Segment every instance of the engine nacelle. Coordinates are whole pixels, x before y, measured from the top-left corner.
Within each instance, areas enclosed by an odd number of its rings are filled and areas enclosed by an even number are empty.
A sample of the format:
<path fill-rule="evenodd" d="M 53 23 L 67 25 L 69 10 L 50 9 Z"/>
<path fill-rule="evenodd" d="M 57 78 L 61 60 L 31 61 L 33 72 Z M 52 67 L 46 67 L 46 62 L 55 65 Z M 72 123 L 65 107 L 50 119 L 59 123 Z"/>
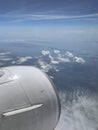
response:
<path fill-rule="evenodd" d="M 2 68 L 0 71 L 0 130 L 53 130 L 56 126 L 60 116 L 60 105 L 58 96 L 53 83 L 51 81 L 47 75 L 38 69 L 34 67 L 17 66 L 14 67 L 10 67 Z"/>

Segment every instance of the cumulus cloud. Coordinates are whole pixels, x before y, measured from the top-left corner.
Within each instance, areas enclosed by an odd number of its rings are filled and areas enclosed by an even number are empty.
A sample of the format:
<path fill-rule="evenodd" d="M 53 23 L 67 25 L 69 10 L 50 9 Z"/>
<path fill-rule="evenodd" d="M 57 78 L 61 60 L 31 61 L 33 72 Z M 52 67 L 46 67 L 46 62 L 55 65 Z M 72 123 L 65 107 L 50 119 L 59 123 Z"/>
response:
<path fill-rule="evenodd" d="M 25 62 L 33 58 L 31 57 L 27 56 L 29 57 L 20 57 L 18 60 L 19 65 L 20 64 Z"/>
<path fill-rule="evenodd" d="M 12 53 L 9 52 L 4 52 L 0 53 L 0 55 L 8 55 Z"/>
<path fill-rule="evenodd" d="M 38 59 L 38 64 L 39 64 L 41 69 L 45 72 L 48 72 L 51 68 L 52 70 L 52 66 L 46 62 L 40 59 Z"/>
<path fill-rule="evenodd" d="M 16 64 L 16 61 L 13 61 L 10 63 L 15 64 Z"/>
<path fill-rule="evenodd" d="M 85 62 L 85 60 L 83 58 L 79 57 L 74 57 L 74 62 L 84 64 Z"/>
<path fill-rule="evenodd" d="M 54 51 L 55 54 L 59 54 L 60 52 L 60 50 L 54 50 Z"/>
<path fill-rule="evenodd" d="M 17 60 L 16 61 L 12 61 L 12 64 L 21 64 L 33 58 L 29 56 L 26 57 L 17 57 Z"/>
<path fill-rule="evenodd" d="M 11 58 L 2 58 L 4 59 L 0 59 L 0 60 L 5 61 L 11 61 L 13 59 Z"/>
<path fill-rule="evenodd" d="M 50 51 L 46 50 L 42 50 L 41 52 L 43 56 L 49 56 L 47 57 L 51 60 L 53 60 L 53 58 L 50 53 Z"/>
<path fill-rule="evenodd" d="M 46 56 L 44 55 L 49 55 L 50 53 L 51 52 L 47 50 L 43 50 L 41 51 L 42 55 Z"/>
<path fill-rule="evenodd" d="M 64 56 L 59 53 L 57 57 L 59 63 L 60 62 L 72 62 L 68 59 L 70 58 L 65 58 Z"/>
<path fill-rule="evenodd" d="M 49 77 L 52 79 L 54 79 L 54 77 L 52 76 Z"/>
<path fill-rule="evenodd" d="M 71 52 L 67 51 L 66 51 L 65 55 L 72 59 L 72 62 L 81 63 L 79 64 L 84 64 L 85 62 L 85 60 L 81 57 L 74 56 Z"/>
<path fill-rule="evenodd" d="M 51 64 L 59 64 L 59 62 L 58 61 L 54 59 L 54 56 L 53 58 L 50 54 L 49 56 Z"/>
<path fill-rule="evenodd" d="M 41 54 L 40 56 L 36 58 L 37 62 L 37 63 L 41 69 L 45 71 L 46 72 L 47 72 L 52 69 L 58 72 L 59 70 L 59 66 L 57 66 L 61 63 L 73 63 L 84 64 L 85 62 L 85 61 L 82 57 L 74 56 L 70 51 L 66 51 L 65 55 L 62 51 L 62 54 L 61 51 L 57 49 L 54 49 L 56 50 L 52 50 L 54 51 L 52 52 L 48 50 L 43 50 L 42 49 Z M 8 61 L 10 61 L 11 64 L 22 64 L 28 61 L 29 60 L 33 59 L 32 58 L 31 56 L 21 57 L 14 57 L 14 60 L 12 54 L 9 52 L 3 52 L 1 53 L 0 54 L 0 62 L 1 60 L 3 64 L 4 61 L 4 63 Z"/>
<path fill-rule="evenodd" d="M 10 53 L 11 52 L 6 52 L 4 53 L 0 53 L 0 59 L 4 60 L 2 59 L 7 58 L 8 58 Z"/>
<path fill-rule="evenodd" d="M 35 62 L 37 63 L 37 67 L 38 65 L 43 71 L 48 72 L 51 70 L 53 70 L 57 72 L 58 72 L 60 68 L 59 69 L 59 64 L 64 63 L 73 63 L 84 64 L 86 62 L 82 57 L 74 56 L 70 51 L 66 51 L 65 55 L 64 52 L 62 52 L 59 50 L 56 49 L 52 51 L 52 52 L 48 50 L 43 50 L 41 51 L 41 55 L 37 57 L 35 57 Z M 1 53 L 0 54 L 0 61 L 2 61 L 1 63 L 9 61 L 12 64 L 22 64 L 27 62 L 27 61 L 32 59 L 32 57 L 31 56 L 21 57 L 13 57 L 11 53 L 9 52 L 3 52 Z"/>
<path fill-rule="evenodd" d="M 57 69 L 55 65 L 60 63 L 57 61 L 59 60 L 57 60 L 52 56 L 50 51 L 46 50 L 42 50 L 41 52 L 42 56 L 38 58 L 38 64 L 43 71 L 48 72 L 50 72 L 48 71 L 52 69 L 56 71 Z"/>
<path fill-rule="evenodd" d="M 42 50 L 41 53 L 42 55 L 38 57 L 38 63 L 40 67 L 40 68 L 46 72 L 47 72 L 52 69 L 53 69 L 58 72 L 59 71 L 58 66 L 60 63 L 73 63 L 84 64 L 85 62 L 85 60 L 81 57 L 74 56 L 70 51 L 66 51 L 66 53 L 64 54 L 62 53 L 58 50 L 53 50 L 53 54 L 51 51 L 47 50 Z M 57 55 L 52 55 L 55 54 Z"/>
<path fill-rule="evenodd" d="M 59 62 L 55 60 L 51 60 L 51 64 L 59 64 Z"/>
<path fill-rule="evenodd" d="M 13 58 L 9 55 L 12 53 L 8 52 L 4 52 L 0 53 L 0 60 L 3 61 L 11 61 L 12 59 Z"/>
<path fill-rule="evenodd" d="M 41 51 L 42 55 L 47 56 L 48 56 L 49 60 L 50 58 L 50 63 L 53 64 L 59 64 L 59 62 L 55 60 L 53 56 L 51 55 L 50 51 L 46 50 L 43 50 Z"/>
<path fill-rule="evenodd" d="M 50 58 L 50 63 L 53 64 L 59 64 L 59 62 L 69 62 L 71 61 L 67 58 L 65 58 L 61 55 L 59 50 L 54 50 L 54 53 L 57 54 L 57 57 L 54 58 L 53 55 L 52 57 L 50 51 L 46 50 L 42 50 L 41 54 L 42 53 L 43 54 L 41 55 L 48 56 L 49 60 Z"/>
<path fill-rule="evenodd" d="M 19 64 L 26 62 L 28 60 L 24 57 L 20 57 L 22 58 L 18 58 L 17 63 L 18 61 L 18 65 Z"/>
<path fill-rule="evenodd" d="M 21 64 L 33 58 L 31 56 L 21 57 L 15 57 L 14 55 L 14 58 L 11 52 L 1 52 L 0 55 L 0 61 L 6 63 L 7 61 L 7 64 L 9 60 L 10 62 L 8 63 L 15 64 Z"/>
<path fill-rule="evenodd" d="M 67 58 L 59 57 L 57 58 L 59 62 L 72 62 Z"/>
<path fill-rule="evenodd" d="M 71 52 L 67 51 L 66 51 L 65 55 L 69 57 L 74 57 L 74 56 Z"/>
<path fill-rule="evenodd" d="M 40 68 L 41 69 L 45 72 L 50 72 L 48 71 L 53 70 L 57 72 L 60 70 L 56 68 L 58 67 L 54 66 L 59 63 L 57 62 L 52 60 L 48 63 L 42 59 L 40 57 L 38 60 L 38 64 Z"/>

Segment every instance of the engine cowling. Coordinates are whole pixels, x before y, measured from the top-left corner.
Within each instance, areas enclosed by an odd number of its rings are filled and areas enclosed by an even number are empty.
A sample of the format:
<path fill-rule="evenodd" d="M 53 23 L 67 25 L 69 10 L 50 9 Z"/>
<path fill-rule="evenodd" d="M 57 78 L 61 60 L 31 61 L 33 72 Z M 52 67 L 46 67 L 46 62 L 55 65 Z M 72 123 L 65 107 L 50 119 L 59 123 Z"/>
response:
<path fill-rule="evenodd" d="M 54 86 L 54 84 L 53 84 L 48 76 L 40 70 L 34 67 L 16 66 L 18 67 L 10 67 L 2 68 L 0 71 L 0 130 L 53 130 L 56 126 L 60 116 L 60 105 L 58 95 Z"/>

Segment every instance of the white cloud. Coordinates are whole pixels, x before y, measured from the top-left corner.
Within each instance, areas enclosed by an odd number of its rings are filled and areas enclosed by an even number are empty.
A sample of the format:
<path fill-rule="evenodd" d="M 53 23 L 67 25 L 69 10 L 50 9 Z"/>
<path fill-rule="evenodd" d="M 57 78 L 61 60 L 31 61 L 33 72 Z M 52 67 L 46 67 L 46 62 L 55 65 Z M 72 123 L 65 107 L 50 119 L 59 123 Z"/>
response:
<path fill-rule="evenodd" d="M 50 55 L 52 54 L 49 54 L 49 57 L 51 61 L 51 64 L 59 64 L 59 62 L 58 61 L 54 59 L 55 58 Z"/>
<path fill-rule="evenodd" d="M 33 59 L 32 58 L 31 56 L 26 56 L 28 57 L 24 57 L 29 60 L 29 59 Z"/>
<path fill-rule="evenodd" d="M 79 93 L 78 91 L 78 95 L 76 95 L 77 93 L 75 92 L 75 96 L 73 93 L 73 97 L 72 99 L 72 94 L 69 94 L 69 95 L 65 92 L 61 91 L 60 90 L 59 95 L 61 103 L 61 113 L 60 120 L 56 129 L 54 130 L 65 130 L 65 127 L 68 130 L 97 130 L 98 128 L 98 110 L 97 105 L 98 107 L 98 102 L 96 98 L 95 97 L 90 95 L 89 97 L 85 94 L 84 94 L 85 92 L 84 91 L 83 95 L 79 96 L 78 96 L 80 92 L 81 94 L 81 89 Z M 71 102 L 70 100 L 70 96 L 72 100 Z M 69 100 L 68 99 L 69 96 Z"/>
<path fill-rule="evenodd" d="M 71 63 L 76 62 L 82 64 L 86 63 L 85 62 L 85 60 L 83 58 L 79 57 L 75 57 L 71 52 L 67 51 L 66 52 L 64 56 L 62 53 L 61 54 L 59 50 L 54 50 L 54 52 L 53 50 L 54 54 L 58 54 L 53 56 L 55 57 L 52 56 L 50 51 L 46 50 L 42 50 L 41 53 L 42 55 L 38 57 L 37 56 L 38 64 L 43 71 L 48 72 L 50 71 L 48 70 L 52 70 L 51 69 L 56 71 L 57 73 L 59 70 L 57 65 L 61 63 Z M 66 56 L 68 57 L 65 57 Z"/>
<path fill-rule="evenodd" d="M 38 64 L 39 64 L 41 69 L 46 72 L 47 72 L 52 69 L 56 71 L 56 69 L 57 69 L 55 65 L 60 63 L 56 60 L 55 59 L 53 56 L 52 57 L 50 51 L 46 50 L 42 50 L 41 52 L 42 56 L 40 57 L 38 57 Z M 49 58 L 48 62 L 47 63 L 47 58 Z M 45 57 L 46 56 L 48 57 Z"/>
<path fill-rule="evenodd" d="M 70 58 L 72 58 L 72 62 L 81 63 L 79 64 L 84 64 L 85 62 L 85 60 L 81 57 L 74 56 L 71 52 L 67 51 L 66 51 L 65 55 L 69 57 Z"/>
<path fill-rule="evenodd" d="M 16 64 L 16 62 L 14 61 L 10 62 L 13 64 Z"/>
<path fill-rule="evenodd" d="M 27 59 L 23 57 L 22 57 L 17 60 L 18 64 L 19 64 L 23 63 L 27 61 Z"/>
<path fill-rule="evenodd" d="M 60 52 L 60 50 L 54 50 L 54 51 L 55 54 L 59 54 Z"/>
<path fill-rule="evenodd" d="M 75 62 L 83 64 L 85 63 L 85 60 L 83 58 L 79 57 L 74 57 L 74 62 Z"/>
<path fill-rule="evenodd" d="M 46 50 L 42 50 L 42 52 L 41 52 L 43 56 L 49 55 L 48 56 L 50 60 L 50 63 L 53 64 L 59 64 L 59 62 L 55 60 L 54 61 L 54 57 L 52 57 L 50 51 Z"/>
<path fill-rule="evenodd" d="M 6 58 L 10 58 L 7 56 L 11 53 L 10 52 L 6 52 L 4 53 L 0 53 L 0 59 L 4 60 Z"/>
<path fill-rule="evenodd" d="M 58 61 L 61 62 L 71 62 L 68 58 L 58 57 Z"/>
<path fill-rule="evenodd" d="M 51 64 L 59 64 L 59 62 L 55 60 L 51 60 Z"/>
<path fill-rule="evenodd" d="M 8 57 L 9 56 L 4 55 L 0 55 L 0 58 L 1 60 Z"/>
<path fill-rule="evenodd" d="M 7 39 L 1 39 L 0 42 L 9 43 L 13 43 L 14 41 L 14 43 L 18 42 L 21 43 L 19 42 L 23 43 L 27 41 L 23 39 L 17 39 L 15 38 L 11 39 L 7 38 L 9 39 L 5 38 Z M 9 54 L 11 53 L 9 52 L 8 52 Z"/>
<path fill-rule="evenodd" d="M 56 72 L 59 72 L 59 69 L 55 69 Z"/>
<path fill-rule="evenodd" d="M 12 53 L 9 52 L 2 52 L 4 53 L 0 53 L 0 55 L 7 55 Z"/>
<path fill-rule="evenodd" d="M 17 63 L 20 64 L 21 64 L 33 58 L 29 56 L 25 57 L 16 57 L 18 58 Z"/>
<path fill-rule="evenodd" d="M 50 53 L 50 51 L 46 50 L 42 50 L 41 54 L 42 52 L 42 55 L 46 56 L 44 55 L 49 55 Z"/>
<path fill-rule="evenodd" d="M 58 62 L 72 62 L 67 58 L 66 58 L 62 55 L 59 53 L 57 57 Z"/>
<path fill-rule="evenodd" d="M 13 59 L 8 55 L 12 53 L 8 52 L 2 52 L 4 53 L 0 53 L 0 60 L 5 61 L 11 61 Z"/>
<path fill-rule="evenodd" d="M 1 59 L 0 60 L 5 61 L 11 61 L 13 59 L 11 58 L 7 58 L 9 57 Z"/>
<path fill-rule="evenodd" d="M 56 15 L 42 14 L 44 15 L 38 14 L 20 14 L 22 13 L 14 15 L 10 13 L 11 14 L 8 14 L 0 15 L 0 18 L 8 18 L 9 20 L 5 22 L 13 22 L 14 24 L 14 22 L 18 23 L 26 21 L 30 21 L 33 20 L 31 21 L 36 20 L 53 20 L 66 19 L 64 20 L 69 19 L 82 19 L 86 18 L 84 19 L 89 18 L 96 18 L 94 17 L 98 18 L 98 13 L 93 14 L 81 15 Z"/>
<path fill-rule="evenodd" d="M 47 50 L 42 50 L 42 52 L 41 52 L 43 56 L 45 56 L 48 55 L 49 56 L 50 62 L 51 64 L 59 64 L 59 62 L 70 62 L 70 60 L 67 58 L 62 57 L 62 55 L 61 55 L 59 50 L 54 50 L 54 52 L 55 54 L 58 54 L 57 57 L 55 57 L 56 59 L 54 59 L 54 57 L 52 57 L 50 51 Z M 56 60 L 57 59 L 57 60 Z"/>
<path fill-rule="evenodd" d="M 52 62 L 54 59 L 51 55 L 50 53 L 49 56 L 49 57 Z"/>
<path fill-rule="evenodd" d="M 69 57 L 74 57 L 74 56 L 71 52 L 67 51 L 66 51 L 65 55 Z"/>
<path fill-rule="evenodd" d="M 54 79 L 54 77 L 52 76 L 49 77 L 52 79 Z"/>
<path fill-rule="evenodd" d="M 40 59 L 38 59 L 38 64 L 39 64 L 41 69 L 45 72 L 48 72 L 51 68 L 52 70 L 52 66 L 49 64 L 45 62 Z"/>
<path fill-rule="evenodd" d="M 89 18 L 98 17 L 98 13 L 96 13 L 94 14 L 80 15 L 73 15 L 75 16 L 71 15 L 73 16 L 69 15 L 47 15 L 49 14 L 45 15 L 29 15 L 29 17 L 27 18 L 34 20 L 46 20 L 59 19 L 76 19 L 85 18 Z"/>

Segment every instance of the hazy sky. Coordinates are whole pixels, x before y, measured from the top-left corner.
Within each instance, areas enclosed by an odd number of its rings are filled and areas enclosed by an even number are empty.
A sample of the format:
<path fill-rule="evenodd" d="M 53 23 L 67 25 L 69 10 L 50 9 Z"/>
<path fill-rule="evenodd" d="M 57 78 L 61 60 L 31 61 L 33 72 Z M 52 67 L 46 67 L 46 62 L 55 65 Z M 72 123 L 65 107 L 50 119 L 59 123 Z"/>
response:
<path fill-rule="evenodd" d="M 86 40 L 98 41 L 98 0 L 0 0 L 0 40 L 6 39 L 13 40 L 17 39 L 20 40 L 32 40 L 59 41 L 64 41 L 62 42 L 77 40 L 81 40 L 85 41 Z"/>

